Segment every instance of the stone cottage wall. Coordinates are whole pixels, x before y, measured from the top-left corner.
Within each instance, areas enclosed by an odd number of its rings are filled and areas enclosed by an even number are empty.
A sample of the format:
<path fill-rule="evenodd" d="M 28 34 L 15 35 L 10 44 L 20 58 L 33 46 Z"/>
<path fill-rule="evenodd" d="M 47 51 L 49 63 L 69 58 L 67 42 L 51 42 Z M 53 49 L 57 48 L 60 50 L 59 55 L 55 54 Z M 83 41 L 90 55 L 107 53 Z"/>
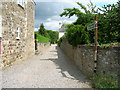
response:
<path fill-rule="evenodd" d="M 24 8 L 18 5 L 16 0 L 16 2 L 2 2 L 2 17 L 3 15 L 2 20 L 2 29 L 3 27 L 2 32 L 3 30 L 2 37 L 3 35 L 2 40 L 2 59 L 4 66 L 8 65 L 13 62 L 17 60 L 23 60 L 28 58 L 34 55 L 35 54 L 34 43 L 34 15 L 33 17 L 34 13 L 34 4 L 32 2 L 26 3 L 25 4 Z M 20 27 L 20 38 L 18 41 L 16 38 L 16 31 L 17 27 Z"/>
<path fill-rule="evenodd" d="M 0 1 L 0 64 L 2 63 L 1 54 L 1 50 L 2 52 L 1 48 L 2 49 L 1 43 L 2 44 L 1 40 L 2 32 L 2 3 Z M 0 67 L 1 69 L 1 65 Z"/>
<path fill-rule="evenodd" d="M 62 45 L 61 43 L 61 48 L 70 59 L 75 62 L 76 66 L 87 76 L 89 77 L 94 74 L 94 53 L 95 47 L 93 46 L 82 46 L 84 45 L 80 46 L 80 45 L 76 47 L 78 48 L 74 48 L 69 44 L 68 44 L 67 40 L 63 40 Z M 102 48 L 98 47 L 97 62 L 97 73 L 99 73 L 112 76 L 117 77 L 119 74 L 120 67 L 119 63 L 120 59 L 119 54 L 120 56 L 120 47 L 116 47 Z"/>
<path fill-rule="evenodd" d="M 35 53 L 35 47 L 34 34 L 34 15 L 35 11 L 34 13 L 35 4 L 34 6 L 32 2 L 29 2 L 28 1 L 26 10 L 27 14 L 27 23 L 26 21 L 27 25 L 27 32 L 26 30 L 27 36 L 26 34 L 27 42 L 26 40 L 27 43 L 26 48 L 27 50 L 26 49 L 27 53 L 27 57 L 31 56 L 29 55 L 34 55 Z M 28 49 L 29 48 L 31 49 Z"/>

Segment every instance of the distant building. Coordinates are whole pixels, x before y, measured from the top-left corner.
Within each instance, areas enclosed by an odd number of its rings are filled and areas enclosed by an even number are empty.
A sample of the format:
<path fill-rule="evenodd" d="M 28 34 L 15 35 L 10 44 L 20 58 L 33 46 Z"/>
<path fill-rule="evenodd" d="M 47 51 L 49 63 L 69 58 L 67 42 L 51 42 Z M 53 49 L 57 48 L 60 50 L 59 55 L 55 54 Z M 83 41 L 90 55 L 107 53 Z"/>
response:
<path fill-rule="evenodd" d="M 59 30 L 59 38 L 61 38 L 66 32 L 67 27 L 66 24 L 63 24 Z"/>
<path fill-rule="evenodd" d="M 0 2 L 0 55 L 2 59 L 0 60 L 0 64 L 1 62 L 3 67 L 4 66 L 8 65 L 13 62 L 17 60 L 23 60 L 28 58 L 34 55 L 35 53 L 34 33 L 34 12 L 35 4 L 33 0 L 10 0 L 12 1 L 4 2 Z"/>

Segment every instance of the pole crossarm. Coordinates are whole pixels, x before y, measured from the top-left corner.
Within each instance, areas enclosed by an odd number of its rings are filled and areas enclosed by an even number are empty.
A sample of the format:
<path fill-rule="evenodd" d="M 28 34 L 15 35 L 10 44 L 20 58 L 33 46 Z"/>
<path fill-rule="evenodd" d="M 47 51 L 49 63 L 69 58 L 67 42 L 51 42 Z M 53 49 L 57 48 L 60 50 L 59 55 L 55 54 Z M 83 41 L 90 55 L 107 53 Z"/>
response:
<path fill-rule="evenodd" d="M 87 30 L 94 30 L 95 28 L 95 22 L 92 23 L 87 26 Z"/>

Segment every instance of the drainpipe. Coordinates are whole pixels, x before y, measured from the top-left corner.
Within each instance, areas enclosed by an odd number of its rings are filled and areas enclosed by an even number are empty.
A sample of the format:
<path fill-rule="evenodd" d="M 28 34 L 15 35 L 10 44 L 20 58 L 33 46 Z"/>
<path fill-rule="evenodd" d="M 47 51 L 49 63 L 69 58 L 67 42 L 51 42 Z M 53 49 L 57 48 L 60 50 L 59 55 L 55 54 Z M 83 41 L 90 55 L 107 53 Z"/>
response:
<path fill-rule="evenodd" d="M 96 14 L 95 16 L 95 50 L 94 63 L 94 73 L 96 73 L 97 65 L 97 57 L 98 49 L 97 51 L 98 46 L 97 48 L 98 44 L 98 18 Z"/>

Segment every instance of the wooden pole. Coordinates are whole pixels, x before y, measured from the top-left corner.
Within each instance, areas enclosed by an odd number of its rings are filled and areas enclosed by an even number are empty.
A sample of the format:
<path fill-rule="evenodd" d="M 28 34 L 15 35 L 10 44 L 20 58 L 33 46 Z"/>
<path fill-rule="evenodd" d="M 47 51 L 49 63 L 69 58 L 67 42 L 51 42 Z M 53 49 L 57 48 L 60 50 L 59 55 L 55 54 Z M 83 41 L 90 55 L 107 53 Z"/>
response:
<path fill-rule="evenodd" d="M 96 73 L 97 65 L 97 51 L 98 39 L 98 18 L 96 14 L 95 16 L 95 57 L 94 64 L 95 62 L 94 69 L 95 74 Z"/>

